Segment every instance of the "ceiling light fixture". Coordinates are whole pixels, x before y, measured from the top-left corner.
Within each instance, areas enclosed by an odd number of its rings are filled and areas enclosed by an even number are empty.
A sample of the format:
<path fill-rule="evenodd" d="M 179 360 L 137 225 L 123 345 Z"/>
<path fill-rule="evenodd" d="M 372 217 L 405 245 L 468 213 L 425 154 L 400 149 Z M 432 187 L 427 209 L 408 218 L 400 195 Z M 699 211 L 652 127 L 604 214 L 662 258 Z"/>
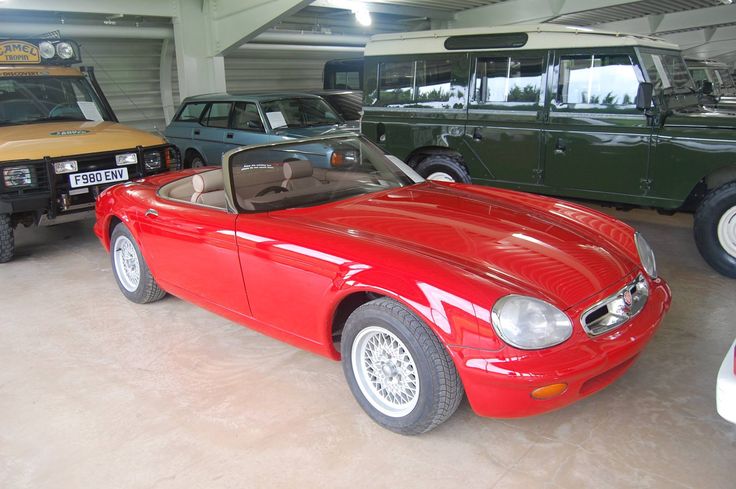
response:
<path fill-rule="evenodd" d="M 349 10 L 353 13 L 357 22 L 363 26 L 370 26 L 372 23 L 372 19 L 367 6 L 362 2 L 358 0 L 327 0 L 320 2 L 320 6 Z"/>
<path fill-rule="evenodd" d="M 366 26 L 371 26 L 372 20 L 370 13 L 365 5 L 359 3 L 355 8 L 351 9 L 355 16 L 356 21 L 361 25 Z"/>

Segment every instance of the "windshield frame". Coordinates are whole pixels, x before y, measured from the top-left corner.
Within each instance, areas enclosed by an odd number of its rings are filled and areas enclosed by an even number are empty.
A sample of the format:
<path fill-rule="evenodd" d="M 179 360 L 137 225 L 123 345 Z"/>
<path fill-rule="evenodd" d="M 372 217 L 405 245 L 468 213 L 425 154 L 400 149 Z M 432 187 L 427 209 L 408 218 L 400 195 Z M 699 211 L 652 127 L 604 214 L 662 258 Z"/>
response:
<path fill-rule="evenodd" d="M 33 96 L 33 92 L 29 91 L 27 86 L 24 87 L 22 82 L 27 81 L 37 81 L 52 80 L 69 81 L 71 84 L 70 89 L 75 83 L 85 95 L 91 99 L 85 102 L 93 102 L 99 114 L 102 118 L 102 121 L 95 121 L 92 119 L 87 119 L 82 113 L 82 118 L 68 116 L 44 117 L 40 118 L 14 121 L 9 121 L 0 120 L 0 127 L 59 122 L 115 122 L 115 119 L 90 82 L 84 75 L 78 76 L 38 75 L 31 76 L 4 76 L 0 78 L 0 82 L 7 80 L 19 82 L 18 86 L 24 90 L 17 90 L 25 95 L 28 102 L 34 104 L 43 102 Z M 75 95 L 75 101 L 80 102 L 79 98 Z M 4 103 L 0 101 L 0 106 Z M 50 114 L 51 110 L 47 113 Z"/>
<path fill-rule="evenodd" d="M 337 110 L 329 104 L 326 100 L 321 97 L 313 96 L 298 96 L 285 97 L 267 100 L 258 102 L 264 115 L 264 118 L 268 125 L 272 133 L 292 129 L 307 129 L 313 127 L 318 127 L 340 125 L 345 124 L 345 121 Z M 304 114 L 304 101 L 312 101 L 325 104 L 336 117 L 335 122 L 327 121 L 323 124 L 301 125 L 297 126 L 289 125 L 274 127 L 272 122 L 268 116 L 268 111 L 266 107 L 270 104 L 286 101 L 293 101 L 298 102 L 300 114 Z"/>
<path fill-rule="evenodd" d="M 637 52 L 641 68 L 647 81 L 653 84 L 656 95 L 661 95 L 684 94 L 697 93 L 697 89 L 687 64 L 684 59 L 680 51 L 638 47 Z M 672 77 L 672 73 L 663 66 L 662 66 L 668 79 L 667 80 L 671 84 L 667 87 L 661 86 L 657 87 L 657 81 L 661 80 L 659 69 L 655 61 L 655 68 L 657 71 L 657 79 L 653 78 L 652 73 L 645 62 L 644 55 L 657 56 L 671 56 L 677 58 L 684 69 L 680 75 L 686 75 L 688 80 L 687 85 L 677 86 L 673 85 L 675 77 Z M 674 80 L 668 80 L 671 76 Z M 670 93 L 665 92 L 671 89 Z"/>
<path fill-rule="evenodd" d="M 223 156 L 223 174 L 228 208 L 233 209 L 238 215 L 263 214 L 273 212 L 285 212 L 331 204 L 353 198 L 359 198 L 372 194 L 409 186 L 425 181 L 402 162 L 397 162 L 380 148 L 363 136 L 355 132 L 346 132 L 338 135 L 322 136 L 236 148 L 227 152 Z M 358 141 L 363 152 L 367 150 L 370 157 L 379 158 L 385 167 L 383 170 L 391 173 L 396 179 L 396 185 L 378 187 L 374 190 L 361 192 L 330 199 L 310 202 L 299 205 L 291 205 L 281 208 L 269 208 L 265 205 L 260 209 L 254 210 L 244 208 L 240 203 L 235 185 L 234 172 L 236 165 L 242 165 L 244 161 L 234 162 L 234 158 L 241 154 L 257 152 L 261 150 L 284 149 L 291 146 L 304 146 L 321 143 L 344 142 Z M 350 189 L 346 188 L 338 190 L 341 194 Z M 307 149 L 300 152 L 307 154 Z"/>

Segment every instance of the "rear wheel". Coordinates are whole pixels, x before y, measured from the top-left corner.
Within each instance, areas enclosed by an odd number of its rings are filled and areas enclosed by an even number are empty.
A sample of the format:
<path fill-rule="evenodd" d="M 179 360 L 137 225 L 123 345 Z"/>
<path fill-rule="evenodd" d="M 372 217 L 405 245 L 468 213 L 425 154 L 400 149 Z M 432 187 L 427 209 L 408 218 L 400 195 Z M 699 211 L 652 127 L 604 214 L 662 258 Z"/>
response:
<path fill-rule="evenodd" d="M 428 180 L 467 183 L 471 182 L 470 176 L 464 166 L 455 159 L 445 155 L 433 155 L 427 157 L 418 164 L 415 169 L 421 176 Z"/>
<path fill-rule="evenodd" d="M 147 265 L 134 238 L 126 226 L 121 223 L 114 228 L 111 239 L 111 258 L 115 279 L 122 293 L 131 301 L 137 303 L 149 303 L 159 300 L 165 296 L 166 292 L 157 285 Z"/>
<path fill-rule="evenodd" d="M 429 431 L 448 419 L 458 407 L 463 395 L 462 384 L 450 356 L 435 334 L 413 313 L 397 302 L 386 298 L 381 298 L 362 305 L 349 316 L 342 334 L 341 351 L 345 376 L 352 393 L 365 412 L 382 427 L 401 434 L 414 435 Z"/>
<path fill-rule="evenodd" d="M 192 168 L 198 168 L 206 166 L 206 163 L 203 158 L 199 153 L 195 151 L 191 151 L 187 157 L 186 163 L 187 167 Z"/>
<path fill-rule="evenodd" d="M 14 232 L 11 221 L 11 216 L 8 214 L 0 214 L 0 263 L 5 263 L 10 261 L 14 255 Z"/>
<path fill-rule="evenodd" d="M 721 186 L 708 193 L 701 203 L 695 214 L 694 235 L 696 244 L 701 254 L 708 264 L 721 274 L 736 279 L 736 181 Z"/>

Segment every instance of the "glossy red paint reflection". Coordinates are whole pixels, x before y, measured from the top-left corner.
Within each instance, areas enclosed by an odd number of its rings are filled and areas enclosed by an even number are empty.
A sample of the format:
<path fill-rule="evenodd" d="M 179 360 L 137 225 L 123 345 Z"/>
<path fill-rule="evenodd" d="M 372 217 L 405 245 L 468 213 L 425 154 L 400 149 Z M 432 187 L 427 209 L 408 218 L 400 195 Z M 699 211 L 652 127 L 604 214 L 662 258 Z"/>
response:
<path fill-rule="evenodd" d="M 645 309 L 634 319 L 610 333 L 591 339 L 578 322 L 583 310 L 643 273 L 633 241 L 634 230 L 617 220 L 575 204 L 510 191 L 460 184 L 424 183 L 317 206 L 271 212 L 239 214 L 161 198 L 156 191 L 165 183 L 195 173 L 196 169 L 151 178 L 105 191 L 98 201 L 95 231 L 108 250 L 111 222 L 124 222 L 133 233 L 157 282 L 167 291 L 240 323 L 316 353 L 339 360 L 333 341 L 333 318 L 340 303 L 352 294 L 368 292 L 393 298 L 410 308 L 430 327 L 451 353 L 474 411 L 487 416 L 526 416 L 562 407 L 610 383 L 628 367 L 654 333 L 670 303 L 670 292 L 664 280 L 649 280 L 651 294 Z M 490 310 L 499 298 L 512 293 L 544 299 L 567 313 L 575 329 L 570 339 L 555 347 L 534 351 L 517 350 L 505 344 L 493 331 Z M 545 401 L 531 398 L 534 389 L 558 382 L 569 384 L 564 393 Z"/>

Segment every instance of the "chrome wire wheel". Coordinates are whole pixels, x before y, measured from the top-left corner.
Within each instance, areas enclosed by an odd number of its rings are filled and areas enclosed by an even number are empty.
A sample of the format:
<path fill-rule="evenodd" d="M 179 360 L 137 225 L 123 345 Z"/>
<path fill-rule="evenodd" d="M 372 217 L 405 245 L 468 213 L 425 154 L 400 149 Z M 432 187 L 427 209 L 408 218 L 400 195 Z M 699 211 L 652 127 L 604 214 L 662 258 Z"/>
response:
<path fill-rule="evenodd" d="M 412 412 L 416 406 L 419 398 L 419 377 L 415 361 L 405 344 L 395 335 L 386 329 L 374 325 L 360 331 L 353 342 L 351 354 L 352 368 L 359 388 L 371 405 L 386 416 L 397 418 L 405 416 Z"/>
<path fill-rule="evenodd" d="M 455 180 L 450 174 L 441 171 L 437 171 L 430 174 L 426 179 L 429 180 L 445 182 L 455 182 Z"/>
<path fill-rule="evenodd" d="M 140 264 L 136 250 L 131 240 L 125 236 L 118 236 L 115 241 L 113 247 L 115 268 L 115 272 L 120 282 L 125 289 L 130 292 L 134 292 L 138 289 L 140 282 Z"/>
<path fill-rule="evenodd" d="M 731 256 L 736 257 L 736 206 L 733 206 L 724 213 L 718 222 L 717 231 L 719 241 L 724 250 Z"/>

